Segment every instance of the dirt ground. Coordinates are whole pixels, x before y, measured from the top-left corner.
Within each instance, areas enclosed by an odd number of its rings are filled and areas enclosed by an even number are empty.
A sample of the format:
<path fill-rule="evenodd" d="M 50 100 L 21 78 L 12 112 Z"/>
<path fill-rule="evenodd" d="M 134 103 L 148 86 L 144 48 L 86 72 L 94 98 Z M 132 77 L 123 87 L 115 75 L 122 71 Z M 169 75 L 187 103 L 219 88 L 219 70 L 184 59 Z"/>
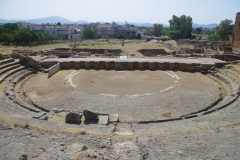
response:
<path fill-rule="evenodd" d="M 120 49 L 123 51 L 122 55 L 126 55 L 131 53 L 136 55 L 137 56 L 142 56 L 142 54 L 136 50 L 143 49 L 164 49 L 168 52 L 171 52 L 178 47 L 176 43 L 176 41 L 167 41 L 163 43 L 147 42 L 140 40 L 125 40 L 125 43 L 123 47 L 122 44 L 122 40 L 114 39 L 107 40 L 103 40 L 99 39 L 101 40 L 91 40 L 75 42 L 78 44 L 77 48 L 81 48 L 100 49 Z M 12 51 L 13 50 L 48 50 L 58 48 L 69 48 L 69 44 L 74 42 L 63 42 L 65 43 L 61 43 L 42 45 L 30 47 L 28 46 L 17 46 L 19 47 L 13 46 L 0 46 L 0 54 L 6 54 Z"/>
<path fill-rule="evenodd" d="M 207 77 L 199 73 L 174 72 L 181 79 L 177 79 L 172 77 L 173 72 L 167 71 L 106 71 L 102 70 L 98 71 L 92 70 L 61 70 L 48 80 L 47 78 L 47 74 L 41 73 L 30 79 L 24 88 L 26 93 L 36 104 L 49 110 L 53 108 L 63 108 L 69 110 L 83 111 L 84 109 L 88 109 L 102 112 L 119 114 L 121 121 L 136 121 L 157 119 L 164 118 L 165 114 L 170 112 L 170 116 L 179 116 L 200 110 L 201 109 L 205 108 L 217 99 L 220 93 L 218 85 Z"/>

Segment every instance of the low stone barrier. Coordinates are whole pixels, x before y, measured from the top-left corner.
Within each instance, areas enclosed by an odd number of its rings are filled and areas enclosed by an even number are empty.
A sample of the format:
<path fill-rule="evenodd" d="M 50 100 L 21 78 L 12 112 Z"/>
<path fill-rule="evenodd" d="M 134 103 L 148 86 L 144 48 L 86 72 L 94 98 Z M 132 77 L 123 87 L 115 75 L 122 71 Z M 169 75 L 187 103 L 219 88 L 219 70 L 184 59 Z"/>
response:
<path fill-rule="evenodd" d="M 49 67 L 48 74 L 48 78 L 49 78 L 60 70 L 60 63 L 58 63 L 56 64 L 50 68 Z"/>

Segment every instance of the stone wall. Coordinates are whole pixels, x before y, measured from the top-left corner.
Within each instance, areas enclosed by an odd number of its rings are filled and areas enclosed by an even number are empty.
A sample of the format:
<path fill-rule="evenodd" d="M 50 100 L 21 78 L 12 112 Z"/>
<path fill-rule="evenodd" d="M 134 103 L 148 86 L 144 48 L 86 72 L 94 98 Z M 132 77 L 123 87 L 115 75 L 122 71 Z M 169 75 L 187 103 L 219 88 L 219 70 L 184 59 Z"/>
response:
<path fill-rule="evenodd" d="M 236 18 L 234 27 L 234 31 L 232 44 L 233 50 L 240 52 L 240 13 L 239 11 L 236 15 Z"/>
<path fill-rule="evenodd" d="M 58 63 L 56 64 L 50 68 L 49 67 L 48 74 L 48 78 L 49 78 L 60 70 L 60 63 Z"/>
<path fill-rule="evenodd" d="M 65 62 L 67 61 L 63 62 L 60 62 L 60 68 L 63 69 L 93 69 L 97 70 L 101 69 L 110 70 L 170 70 L 192 71 L 206 71 L 210 69 L 212 67 L 214 67 L 214 64 L 206 64 L 192 63 L 188 63 L 168 62 L 128 62 L 120 61 L 122 62 L 106 61 L 81 61 L 77 62 L 71 61 Z M 50 66 L 50 63 L 53 63 L 51 62 L 40 62 L 42 66 Z"/>
<path fill-rule="evenodd" d="M 168 55 L 168 53 L 163 49 L 140 49 L 142 50 L 137 50 L 145 56 L 151 56 L 164 55 Z"/>

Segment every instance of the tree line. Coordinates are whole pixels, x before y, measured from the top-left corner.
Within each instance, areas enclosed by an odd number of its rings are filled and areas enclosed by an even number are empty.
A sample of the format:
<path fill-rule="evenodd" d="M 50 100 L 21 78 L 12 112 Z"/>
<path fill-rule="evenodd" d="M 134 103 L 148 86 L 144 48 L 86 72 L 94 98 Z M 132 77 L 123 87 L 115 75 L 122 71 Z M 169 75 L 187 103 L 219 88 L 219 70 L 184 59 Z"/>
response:
<path fill-rule="evenodd" d="M 0 42 L 4 42 L 6 44 L 15 43 L 16 45 L 19 44 L 28 44 L 32 42 L 44 42 L 50 40 L 58 40 L 62 38 L 58 36 L 53 36 L 48 34 L 44 34 L 33 31 L 20 27 L 15 23 L 7 23 L 1 26 L 0 27 Z"/>
<path fill-rule="evenodd" d="M 168 27 L 163 27 L 163 25 L 161 24 L 154 24 L 152 28 L 148 31 L 151 33 L 155 36 L 158 36 L 165 35 L 169 37 L 169 39 L 175 40 L 184 39 L 191 39 L 195 37 L 192 34 L 193 27 L 192 26 L 192 18 L 189 16 L 183 15 L 179 17 L 173 15 L 171 20 L 170 18 L 169 22 L 170 26 Z M 216 41 L 220 40 L 225 41 L 229 40 L 229 38 L 231 38 L 233 31 L 234 24 L 233 26 L 232 21 L 233 20 L 224 19 L 226 20 L 222 20 L 216 28 L 212 31 L 207 32 L 207 39 L 210 41 Z M 196 28 L 195 32 L 196 34 L 200 34 L 202 31 L 202 29 L 200 28 Z"/>

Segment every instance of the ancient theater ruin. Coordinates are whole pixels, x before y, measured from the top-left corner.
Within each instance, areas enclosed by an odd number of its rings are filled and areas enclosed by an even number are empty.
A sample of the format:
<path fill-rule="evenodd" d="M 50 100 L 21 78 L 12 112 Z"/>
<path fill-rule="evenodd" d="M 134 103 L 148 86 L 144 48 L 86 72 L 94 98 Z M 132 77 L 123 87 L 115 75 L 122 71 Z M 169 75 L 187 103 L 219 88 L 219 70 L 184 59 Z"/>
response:
<path fill-rule="evenodd" d="M 0 101 L 0 131 L 1 151 L 4 159 L 8 159 L 7 152 L 11 151 L 13 155 L 9 158 L 16 159 L 27 156 L 31 159 L 82 159 L 86 158 L 93 159 L 186 159 L 198 159 L 202 157 L 209 159 L 226 159 L 231 156 L 237 159 L 240 155 L 239 151 L 240 143 L 239 135 L 240 79 L 240 45 L 239 36 L 240 16 L 237 12 L 232 45 L 224 42 L 210 42 L 202 40 L 178 40 L 177 45 L 192 46 L 187 48 L 175 48 L 168 43 L 167 49 L 163 49 L 153 42 L 141 42 L 145 43 L 154 43 L 155 47 L 151 48 L 141 48 L 133 51 L 139 55 L 132 54 L 133 48 L 126 54 L 126 44 L 121 49 L 93 48 L 58 48 L 46 50 L 14 50 L 7 55 L 5 60 L 0 61 L 0 86 L 1 90 Z M 140 41 L 135 44 L 141 46 Z"/>

